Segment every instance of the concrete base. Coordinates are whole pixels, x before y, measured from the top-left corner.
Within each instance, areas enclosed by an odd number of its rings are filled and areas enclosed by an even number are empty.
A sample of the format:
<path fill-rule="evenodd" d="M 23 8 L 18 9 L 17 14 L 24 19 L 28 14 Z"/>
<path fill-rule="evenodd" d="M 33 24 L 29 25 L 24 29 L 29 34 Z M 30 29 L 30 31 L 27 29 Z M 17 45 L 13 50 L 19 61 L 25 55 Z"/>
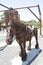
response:
<path fill-rule="evenodd" d="M 24 62 L 23 63 L 20 57 L 19 57 L 12 59 L 12 65 L 29 65 L 33 62 L 31 61 L 34 61 L 37 56 L 38 56 L 41 51 L 41 49 L 37 49 L 33 48 L 31 51 L 27 52 L 27 60 Z"/>

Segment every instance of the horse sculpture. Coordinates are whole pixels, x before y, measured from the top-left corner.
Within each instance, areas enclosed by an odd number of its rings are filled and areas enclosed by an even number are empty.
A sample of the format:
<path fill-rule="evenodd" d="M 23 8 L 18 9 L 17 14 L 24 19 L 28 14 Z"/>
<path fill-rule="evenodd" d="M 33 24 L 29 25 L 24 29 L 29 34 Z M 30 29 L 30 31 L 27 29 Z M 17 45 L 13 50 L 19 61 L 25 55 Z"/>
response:
<path fill-rule="evenodd" d="M 20 22 L 18 22 L 14 20 L 15 21 L 10 21 L 10 24 L 9 25 L 11 26 L 7 27 L 7 35 L 6 39 L 7 45 L 10 45 L 13 41 L 13 39 L 14 35 L 19 45 L 21 50 L 19 55 L 21 56 L 22 61 L 25 61 L 27 56 L 26 51 L 25 47 L 26 49 L 26 41 L 29 41 L 29 45 L 27 49 L 30 50 L 31 50 L 31 39 L 34 35 L 36 39 L 36 43 L 35 48 L 38 49 L 39 48 L 38 41 L 38 33 L 37 28 L 34 28 L 33 30 L 28 27 L 22 23 Z"/>

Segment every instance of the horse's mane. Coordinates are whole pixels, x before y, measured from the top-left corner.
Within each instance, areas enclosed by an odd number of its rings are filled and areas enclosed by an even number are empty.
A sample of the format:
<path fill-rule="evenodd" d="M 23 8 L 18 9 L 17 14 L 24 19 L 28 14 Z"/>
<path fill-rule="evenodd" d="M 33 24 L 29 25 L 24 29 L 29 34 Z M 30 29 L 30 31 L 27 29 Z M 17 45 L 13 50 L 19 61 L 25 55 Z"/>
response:
<path fill-rule="evenodd" d="M 15 20 L 11 22 L 11 26 L 16 30 L 16 36 L 18 33 L 18 35 L 22 33 L 22 32 L 26 34 L 26 30 L 30 32 L 31 31 L 30 28 L 29 28 L 23 23 L 19 21 L 15 21 Z"/>
<path fill-rule="evenodd" d="M 12 21 L 10 25 L 15 29 L 17 34 L 20 34 L 22 32 L 26 32 L 26 25 L 24 24 L 19 21 Z"/>

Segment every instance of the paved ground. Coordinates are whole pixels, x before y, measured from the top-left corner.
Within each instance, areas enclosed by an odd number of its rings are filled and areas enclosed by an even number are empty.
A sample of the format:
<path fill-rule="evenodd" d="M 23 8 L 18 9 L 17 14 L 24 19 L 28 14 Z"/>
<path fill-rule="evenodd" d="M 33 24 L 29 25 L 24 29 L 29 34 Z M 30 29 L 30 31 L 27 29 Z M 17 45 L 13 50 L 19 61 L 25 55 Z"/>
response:
<path fill-rule="evenodd" d="M 22 64 L 20 65 L 25 65 L 25 63 L 23 64 L 20 57 L 19 58 L 19 54 L 20 48 L 17 42 L 16 41 L 16 40 L 12 43 L 13 44 L 7 47 L 2 51 L 0 51 L 0 65 L 19 65 Z M 40 36 L 38 36 L 39 46 L 42 50 L 42 51 L 37 57 L 31 64 L 32 65 L 42 65 L 43 63 L 43 36 L 38 35 Z M 6 32 L 2 32 L 1 30 L 0 35 L 0 47 L 6 45 L 5 39 L 6 37 Z M 36 43 L 35 42 L 35 38 L 33 36 L 32 41 L 32 47 L 33 49 Z M 26 43 L 27 45 L 28 47 L 28 42 Z M 43 33 L 43 32 L 42 31 L 42 33 Z"/>

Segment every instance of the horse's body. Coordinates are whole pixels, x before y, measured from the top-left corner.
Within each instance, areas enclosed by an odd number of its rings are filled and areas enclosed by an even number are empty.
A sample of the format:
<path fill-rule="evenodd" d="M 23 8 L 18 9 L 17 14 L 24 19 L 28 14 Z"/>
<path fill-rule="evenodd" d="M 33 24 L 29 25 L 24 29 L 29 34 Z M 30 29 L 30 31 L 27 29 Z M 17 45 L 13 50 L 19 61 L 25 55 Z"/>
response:
<path fill-rule="evenodd" d="M 8 45 L 12 43 L 14 35 L 16 36 L 16 39 L 19 45 L 21 50 L 20 55 L 21 56 L 23 61 L 27 60 L 26 59 L 27 54 L 26 56 L 26 49 L 25 51 L 26 45 L 26 41 L 29 41 L 28 51 L 29 50 L 31 49 L 31 39 L 34 35 L 36 39 L 36 43 L 35 48 L 36 48 L 40 47 L 38 45 L 38 39 L 37 28 L 34 28 L 33 30 L 27 27 L 27 26 L 20 22 L 12 21 L 10 23 L 10 27 L 7 28 L 7 36 L 6 41 Z"/>

